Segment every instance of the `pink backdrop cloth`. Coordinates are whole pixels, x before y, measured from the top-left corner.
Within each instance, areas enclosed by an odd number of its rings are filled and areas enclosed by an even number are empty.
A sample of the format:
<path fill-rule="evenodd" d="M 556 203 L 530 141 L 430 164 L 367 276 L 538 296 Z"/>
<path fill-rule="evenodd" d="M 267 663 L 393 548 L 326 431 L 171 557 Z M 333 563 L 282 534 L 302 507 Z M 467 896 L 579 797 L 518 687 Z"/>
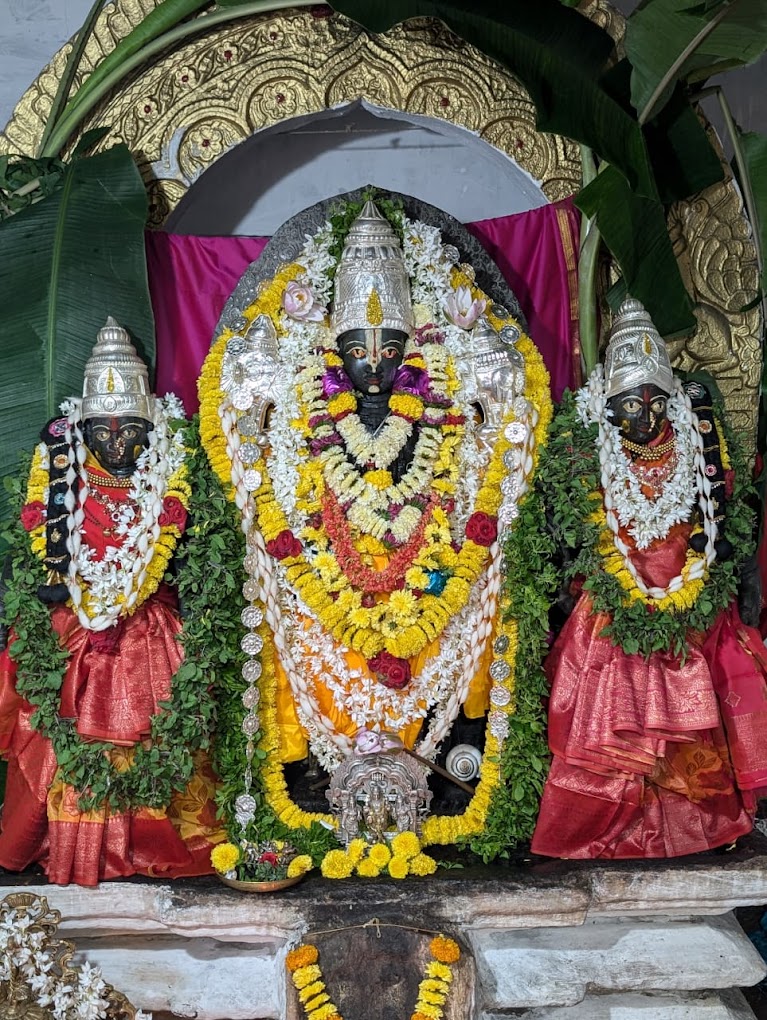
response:
<path fill-rule="evenodd" d="M 257 237 L 209 237 L 150 232 L 146 236 L 150 288 L 156 323 L 157 345 L 156 393 L 177 393 L 190 415 L 198 409 L 196 382 L 221 311 L 247 266 L 259 256 L 269 238 Z M 564 388 L 579 384 L 580 347 L 578 334 L 577 287 L 578 215 L 570 199 L 523 213 L 466 225 L 493 257 L 516 295 L 528 320 L 529 332 L 542 353 L 552 377 L 553 398 L 559 399 Z"/>

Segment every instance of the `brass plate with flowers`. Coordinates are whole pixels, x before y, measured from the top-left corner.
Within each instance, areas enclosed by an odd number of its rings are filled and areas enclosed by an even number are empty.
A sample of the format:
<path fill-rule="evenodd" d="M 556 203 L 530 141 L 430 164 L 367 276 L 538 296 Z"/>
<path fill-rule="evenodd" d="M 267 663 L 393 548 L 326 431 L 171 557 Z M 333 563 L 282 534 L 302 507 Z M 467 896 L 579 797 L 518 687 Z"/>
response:
<path fill-rule="evenodd" d="M 224 842 L 215 847 L 211 853 L 211 863 L 218 878 L 226 885 L 241 892 L 258 893 L 277 892 L 297 884 L 314 865 L 310 856 L 298 854 L 293 846 L 283 840 L 272 840 L 256 843 L 243 839 L 238 842 Z"/>

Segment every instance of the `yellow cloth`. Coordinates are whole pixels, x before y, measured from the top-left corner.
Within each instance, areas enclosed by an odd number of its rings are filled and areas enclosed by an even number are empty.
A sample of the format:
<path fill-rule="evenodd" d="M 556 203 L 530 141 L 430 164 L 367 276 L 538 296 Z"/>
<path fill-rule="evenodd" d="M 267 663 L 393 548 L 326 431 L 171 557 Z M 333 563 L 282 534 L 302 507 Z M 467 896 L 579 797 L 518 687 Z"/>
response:
<path fill-rule="evenodd" d="M 285 763 L 304 759 L 308 752 L 307 734 L 298 719 L 286 673 L 275 652 L 276 701 L 277 717 L 281 742 L 281 760 Z M 487 711 L 491 681 L 488 671 L 493 656 L 492 645 L 488 641 L 488 645 L 471 682 L 467 698 L 462 709 L 469 718 L 481 717 Z M 351 738 L 357 731 L 356 725 L 346 713 L 338 710 L 335 706 L 331 692 L 320 678 L 313 676 L 313 687 L 320 711 L 330 720 L 339 732 Z M 413 677 L 417 677 L 429 657 L 437 653 L 439 646 L 439 639 L 425 648 L 420 654 L 409 660 Z M 413 747 L 423 724 L 420 718 L 401 731 L 399 735 L 408 749 Z M 365 660 L 360 654 L 353 651 L 342 653 L 339 646 L 339 655 L 343 655 L 349 669 L 361 670 L 370 675 Z"/>

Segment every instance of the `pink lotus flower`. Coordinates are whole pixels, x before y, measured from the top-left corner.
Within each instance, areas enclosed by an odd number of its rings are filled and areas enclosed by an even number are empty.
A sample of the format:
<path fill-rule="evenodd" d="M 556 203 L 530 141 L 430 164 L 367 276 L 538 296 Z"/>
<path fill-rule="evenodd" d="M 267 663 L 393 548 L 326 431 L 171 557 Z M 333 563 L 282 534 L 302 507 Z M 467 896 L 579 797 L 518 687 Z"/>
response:
<path fill-rule="evenodd" d="M 321 322 L 324 318 L 326 313 L 324 309 L 318 305 L 310 288 L 295 281 L 289 281 L 283 295 L 283 306 L 287 314 L 296 320 L 303 321 Z"/>
<path fill-rule="evenodd" d="M 484 299 L 472 299 L 471 290 L 465 286 L 460 286 L 446 299 L 445 310 L 448 317 L 455 325 L 465 329 L 470 329 L 484 311 L 487 303 Z"/>

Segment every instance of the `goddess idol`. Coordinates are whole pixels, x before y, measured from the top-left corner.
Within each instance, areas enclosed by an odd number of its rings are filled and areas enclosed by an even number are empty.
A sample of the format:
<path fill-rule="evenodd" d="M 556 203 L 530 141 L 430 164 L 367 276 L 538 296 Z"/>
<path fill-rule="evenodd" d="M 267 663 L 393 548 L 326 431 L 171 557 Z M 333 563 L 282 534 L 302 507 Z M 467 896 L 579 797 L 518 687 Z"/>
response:
<path fill-rule="evenodd" d="M 240 792 L 229 803 L 235 832 L 264 833 L 277 821 L 300 844 L 300 831 L 320 821 L 346 843 L 359 836 L 378 842 L 386 832 L 413 831 L 427 844 L 479 836 L 497 812 L 529 810 L 538 793 L 527 756 L 540 754 L 540 704 L 523 669 L 521 688 L 515 688 L 517 664 L 537 661 L 539 648 L 519 650 L 517 620 L 512 613 L 503 551 L 531 482 L 551 413 L 546 369 L 515 315 L 478 286 L 475 271 L 432 223 L 410 218 L 396 201 L 342 201 L 301 240 L 307 218 L 276 238 L 253 269 L 205 363 L 200 383 L 202 439 L 214 467 L 239 513 L 244 539 L 243 679 L 240 690 L 244 756 L 225 783 Z M 450 814 L 429 813 L 434 771 L 462 776 L 468 799 Z M 328 773 L 332 813 L 288 788 L 293 763 L 304 761 L 313 776 Z M 462 242 L 476 244 L 455 221 L 423 205 Z M 519 765 L 517 801 L 501 779 L 511 760 Z M 456 723 L 472 738 L 445 755 Z M 497 294 L 499 273 L 485 256 Z M 518 698 L 523 705 L 517 732 L 514 726 Z"/>
<path fill-rule="evenodd" d="M 5 595 L 6 613 L 12 625 L 6 649 L 0 653 L 0 751 L 8 760 L 7 784 L 0 826 L 0 866 L 14 871 L 39 863 L 52 883 L 94 885 L 101 880 L 139 873 L 172 876 L 208 873 L 210 847 L 222 838 L 213 802 L 214 778 L 203 758 L 194 756 L 210 735 L 205 722 L 212 714 L 207 687 L 180 673 L 184 653 L 176 593 L 164 580 L 185 529 L 191 494 L 183 408 L 174 396 L 158 399 L 150 393 L 147 371 L 124 330 L 108 318 L 86 365 L 82 399 L 70 399 L 44 428 L 32 460 Z"/>
<path fill-rule="evenodd" d="M 546 487 L 551 524 L 574 553 L 569 574 L 586 580 L 577 603 L 546 661 L 552 687 L 549 708 L 549 740 L 553 759 L 531 848 L 549 856 L 626 858 L 679 856 L 725 845 L 751 830 L 758 789 L 767 787 L 767 658 L 758 632 L 742 623 L 735 598 L 740 574 L 751 543 L 751 515 L 742 502 L 748 475 L 720 413 L 700 382 L 683 382 L 673 374 L 665 345 L 640 302 L 628 298 L 615 319 L 605 360 L 574 400 L 567 400 L 553 427 Z"/>

